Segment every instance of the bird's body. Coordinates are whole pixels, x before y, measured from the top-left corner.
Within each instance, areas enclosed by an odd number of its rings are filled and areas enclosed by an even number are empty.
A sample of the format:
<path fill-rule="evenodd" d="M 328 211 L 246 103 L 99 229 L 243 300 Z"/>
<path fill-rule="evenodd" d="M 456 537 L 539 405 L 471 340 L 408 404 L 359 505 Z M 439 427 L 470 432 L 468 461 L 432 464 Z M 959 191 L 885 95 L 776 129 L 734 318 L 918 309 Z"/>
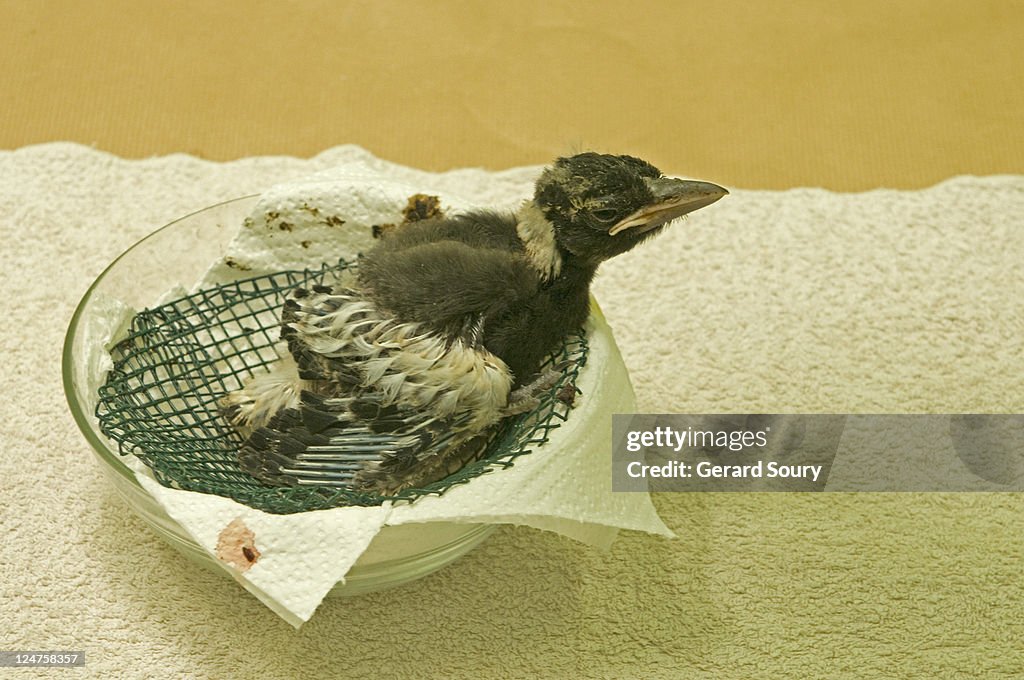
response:
<path fill-rule="evenodd" d="M 726 192 L 715 185 L 664 179 L 652 166 L 632 157 L 582 154 L 557 161 L 539 179 L 535 198 L 512 215 L 483 211 L 413 223 L 392 232 L 359 260 L 357 282 L 347 286 L 322 286 L 292 291 L 282 310 L 282 335 L 290 352 L 277 367 L 221 400 L 231 420 L 249 435 L 239 454 L 244 469 L 265 482 L 276 484 L 339 484 L 384 494 L 436 481 L 479 455 L 494 427 L 505 417 L 533 408 L 538 394 L 554 385 L 555 370 L 540 371 L 543 360 L 586 320 L 589 308 L 589 286 L 600 262 L 641 242 L 673 217 L 714 201 Z"/>

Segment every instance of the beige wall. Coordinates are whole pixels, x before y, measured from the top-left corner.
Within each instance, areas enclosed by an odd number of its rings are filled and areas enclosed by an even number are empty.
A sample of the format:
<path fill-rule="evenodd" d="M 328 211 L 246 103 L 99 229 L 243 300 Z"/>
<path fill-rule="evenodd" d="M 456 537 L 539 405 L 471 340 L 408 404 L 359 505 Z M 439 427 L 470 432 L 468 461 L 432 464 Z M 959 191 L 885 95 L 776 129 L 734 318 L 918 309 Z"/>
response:
<path fill-rule="evenodd" d="M 74 140 L 132 158 L 183 151 L 217 161 L 264 153 L 308 156 L 338 143 L 357 143 L 390 160 L 429 169 L 479 165 L 494 168 L 545 162 L 555 155 L 583 148 L 640 154 L 670 172 L 698 176 L 736 187 L 767 188 L 818 185 L 841 190 L 926 186 L 954 174 L 1024 173 L 1024 4 L 1007 0 L 795 2 L 465 2 L 461 3 L 165 1 L 0 1 L 0 149 L 54 140 Z"/>

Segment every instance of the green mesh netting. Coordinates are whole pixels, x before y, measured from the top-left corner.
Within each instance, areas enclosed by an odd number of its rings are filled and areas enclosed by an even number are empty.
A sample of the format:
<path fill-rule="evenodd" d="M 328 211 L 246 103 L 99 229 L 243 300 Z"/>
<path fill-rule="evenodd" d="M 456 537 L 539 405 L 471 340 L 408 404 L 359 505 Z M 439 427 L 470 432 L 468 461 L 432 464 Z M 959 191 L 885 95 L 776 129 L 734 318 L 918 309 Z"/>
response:
<path fill-rule="evenodd" d="M 451 487 L 497 468 L 509 468 L 516 458 L 547 442 L 550 432 L 569 416 L 569 399 L 560 398 L 571 392 L 587 354 L 587 342 L 582 330 L 570 336 L 548 362 L 568 361 L 569 368 L 533 411 L 505 420 L 495 434 L 483 458 L 439 482 L 385 497 L 334 487 L 279 487 L 265 485 L 241 470 L 236 456 L 243 439 L 221 416 L 216 401 L 227 392 L 239 389 L 247 378 L 278 358 L 273 346 L 279 342 L 279 311 L 287 293 L 297 286 L 331 283 L 352 264 L 342 260 L 336 265 L 324 265 L 318 270 L 288 271 L 241 280 L 197 292 L 134 316 L 127 336 L 111 349 L 114 366 L 100 390 L 96 414 L 103 432 L 119 444 L 119 453 L 139 456 L 163 486 L 225 496 L 260 510 L 281 514 L 351 505 L 378 505 L 388 499 L 411 500 L 426 494 L 440 494 Z"/>

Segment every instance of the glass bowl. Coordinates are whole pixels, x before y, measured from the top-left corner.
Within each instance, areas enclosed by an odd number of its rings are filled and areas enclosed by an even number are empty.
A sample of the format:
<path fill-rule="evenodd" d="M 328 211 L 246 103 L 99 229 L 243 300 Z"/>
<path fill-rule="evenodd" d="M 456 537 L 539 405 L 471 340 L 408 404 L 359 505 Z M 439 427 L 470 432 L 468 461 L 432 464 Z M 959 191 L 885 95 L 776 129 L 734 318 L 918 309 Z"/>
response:
<path fill-rule="evenodd" d="M 73 315 L 64 343 L 62 365 L 64 390 L 74 419 L 93 449 L 103 471 L 125 503 L 162 538 L 197 564 L 227 575 L 217 562 L 147 493 L 118 452 L 118 445 L 101 433 L 95 413 L 98 398 L 97 387 L 102 383 L 107 367 L 103 360 L 109 340 L 105 318 L 119 302 L 137 311 L 157 304 L 159 297 L 176 286 L 197 282 L 224 252 L 239 226 L 259 200 L 255 195 L 211 206 L 168 224 L 132 246 L 108 266 L 87 291 Z M 345 582 L 337 584 L 328 596 L 354 595 L 400 585 L 434 572 L 476 547 L 497 527 L 491 524 L 438 523 L 385 526 L 346 576 Z"/>

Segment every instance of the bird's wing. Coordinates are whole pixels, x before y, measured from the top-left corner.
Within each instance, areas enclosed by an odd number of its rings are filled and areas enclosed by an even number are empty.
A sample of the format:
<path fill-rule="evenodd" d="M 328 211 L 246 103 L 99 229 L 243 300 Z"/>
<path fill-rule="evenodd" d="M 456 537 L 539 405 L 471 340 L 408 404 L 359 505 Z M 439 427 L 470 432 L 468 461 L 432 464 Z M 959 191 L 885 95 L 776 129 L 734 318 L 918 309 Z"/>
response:
<path fill-rule="evenodd" d="M 304 391 L 297 407 L 284 409 L 247 439 L 239 453 L 244 469 L 268 483 L 360 486 L 390 490 L 396 477 L 415 479 L 407 472 L 433 457 L 456 450 L 502 419 L 513 381 L 505 364 L 481 345 L 480 314 L 466 316 L 459 333 L 443 333 L 427 322 L 400 322 L 359 291 L 316 286 L 313 290 L 295 290 L 285 304 L 282 335 L 287 341 L 302 378 L 325 387 L 320 395 Z"/>
<path fill-rule="evenodd" d="M 359 283 L 367 296 L 399 318 L 419 320 L 447 335 L 458 336 L 468 320 L 479 315 L 486 326 L 488 320 L 502 315 L 535 297 L 541 284 L 539 273 L 529 263 L 522 250 L 480 247 L 452 240 L 413 244 L 399 249 L 386 242 L 366 255 L 359 263 Z"/>

